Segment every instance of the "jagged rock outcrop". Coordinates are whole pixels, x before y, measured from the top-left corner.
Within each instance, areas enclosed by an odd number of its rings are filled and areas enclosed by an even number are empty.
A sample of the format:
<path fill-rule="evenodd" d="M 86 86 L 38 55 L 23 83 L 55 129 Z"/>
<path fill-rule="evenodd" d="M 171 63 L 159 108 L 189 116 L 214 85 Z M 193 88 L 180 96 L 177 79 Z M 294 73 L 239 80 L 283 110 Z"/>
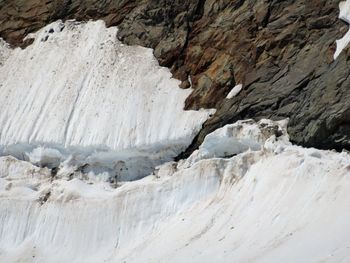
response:
<path fill-rule="evenodd" d="M 186 89 L 192 83 L 194 91 L 186 102 L 186 109 L 217 108 L 216 114 L 206 122 L 202 130 L 188 150 L 185 155 L 197 147 L 208 133 L 225 124 L 247 118 L 270 118 L 275 119 L 290 118 L 289 131 L 292 141 L 303 145 L 321 148 L 350 149 L 350 103 L 349 54 L 346 49 L 334 62 L 335 40 L 344 35 L 347 29 L 346 24 L 338 19 L 338 0 L 264 0 L 260 1 L 246 0 L 187 0 L 144 0 L 140 1 L 128 0 L 109 1 L 89 0 L 54 0 L 50 1 L 38 0 L 5 0 L 0 2 L 0 36 L 14 46 L 27 46 L 31 40 L 22 41 L 23 37 L 48 23 L 58 19 L 104 19 L 108 26 L 117 25 L 119 29 L 118 37 L 127 44 L 135 44 L 155 48 L 154 53 L 161 65 L 169 67 L 177 78 L 183 81 L 181 86 Z M 230 100 L 225 97 L 236 84 L 243 84 L 243 90 Z"/>

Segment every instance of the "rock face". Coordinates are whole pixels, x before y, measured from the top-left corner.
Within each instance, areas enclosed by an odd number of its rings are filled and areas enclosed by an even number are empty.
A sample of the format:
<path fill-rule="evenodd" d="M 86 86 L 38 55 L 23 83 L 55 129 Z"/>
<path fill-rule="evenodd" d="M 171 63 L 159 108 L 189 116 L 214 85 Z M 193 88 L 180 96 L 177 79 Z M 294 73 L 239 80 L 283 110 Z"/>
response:
<path fill-rule="evenodd" d="M 338 19 L 339 9 L 339 0 L 264 0 L 260 1 L 246 0 L 190 0 L 186 1 L 152 0 L 135 1 L 131 0 L 104 1 L 92 0 L 55 0 L 51 1 L 37 0 L 5 0 L 0 2 L 0 36 L 14 46 L 27 46 L 31 40 L 22 41 L 26 35 L 57 19 L 103 19 L 108 26 L 115 25 L 119 27 L 118 37 L 126 44 L 147 46 L 152 48 L 161 65 L 171 68 L 174 76 L 182 81 L 181 88 L 187 88 L 192 84 L 194 91 L 187 99 L 185 109 L 216 108 L 217 112 L 204 126 L 184 156 L 193 151 L 203 140 L 206 134 L 226 124 L 240 119 L 251 118 L 257 119 L 266 118 L 279 119 L 290 118 L 289 131 L 292 141 L 305 146 L 312 146 L 320 148 L 350 149 L 350 104 L 349 53 L 345 49 L 334 62 L 335 41 L 347 32 L 346 24 Z M 230 99 L 226 99 L 227 95 L 236 84 L 243 84 L 243 89 L 238 95 Z"/>

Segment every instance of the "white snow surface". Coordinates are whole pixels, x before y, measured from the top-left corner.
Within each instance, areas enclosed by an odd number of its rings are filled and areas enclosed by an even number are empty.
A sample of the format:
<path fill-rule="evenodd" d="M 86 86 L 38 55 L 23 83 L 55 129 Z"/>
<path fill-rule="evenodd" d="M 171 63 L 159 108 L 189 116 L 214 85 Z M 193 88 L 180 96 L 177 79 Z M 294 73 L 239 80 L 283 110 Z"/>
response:
<path fill-rule="evenodd" d="M 231 99 L 239 94 L 243 87 L 243 85 L 241 84 L 239 84 L 235 86 L 229 93 L 226 97 L 227 99 Z"/>
<path fill-rule="evenodd" d="M 52 178 L 48 168 L 39 168 L 27 162 L 8 157 L 0 157 L 0 262 L 92 262 L 209 262 L 250 262 L 292 262 L 350 262 L 350 154 L 301 148 L 290 144 L 285 129 L 286 122 L 275 122 L 264 120 L 257 124 L 251 120 L 239 122 L 216 131 L 208 136 L 199 151 L 205 149 L 209 154 L 192 162 L 186 160 L 167 163 L 157 168 L 154 173 L 138 181 L 128 182 L 115 189 L 105 182 L 95 182 L 85 179 Z M 226 151 L 218 151 L 224 141 Z M 230 157 L 223 156 L 235 152 L 236 156 Z M 218 140 L 218 146 L 214 145 L 213 140 Z"/>
<path fill-rule="evenodd" d="M 340 13 L 339 14 L 339 18 L 346 22 L 346 23 L 350 24 L 350 0 L 345 0 L 347 1 L 341 1 L 339 4 Z M 350 28 L 349 31 L 340 39 L 336 41 L 336 45 L 337 45 L 336 51 L 334 55 L 334 59 L 336 59 L 340 54 L 345 47 L 349 44 L 350 40 Z"/>
<path fill-rule="evenodd" d="M 125 46 L 116 39 L 117 27 L 106 28 L 103 21 L 80 23 L 73 21 L 62 22 L 58 21 L 29 36 L 35 40 L 33 44 L 23 50 L 19 48 L 12 50 L 4 42 L 0 40 L 0 87 L 1 91 L 0 102 L 0 154 L 5 155 L 9 154 L 18 158 L 32 161 L 36 164 L 49 162 L 50 166 L 59 166 L 61 161 L 73 159 L 82 165 L 87 162 L 93 166 L 113 170 L 116 164 L 113 160 L 131 163 L 129 168 L 136 177 L 151 171 L 154 166 L 170 159 L 186 149 L 212 111 L 183 111 L 184 102 L 192 90 L 183 90 L 178 87 L 179 81 L 173 78 L 168 69 L 159 66 L 151 49 L 134 46 Z M 51 159 L 54 151 L 55 158 Z"/>

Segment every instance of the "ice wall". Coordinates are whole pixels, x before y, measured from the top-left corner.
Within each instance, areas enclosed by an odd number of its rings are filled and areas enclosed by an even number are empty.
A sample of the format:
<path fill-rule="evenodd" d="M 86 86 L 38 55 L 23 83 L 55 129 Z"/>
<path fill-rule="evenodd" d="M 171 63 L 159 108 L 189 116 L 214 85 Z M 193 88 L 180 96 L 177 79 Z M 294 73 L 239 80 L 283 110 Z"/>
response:
<path fill-rule="evenodd" d="M 0 45 L 0 87 L 1 91 L 0 102 L 0 146 L 6 154 L 11 154 L 21 159 L 24 153 L 27 160 L 38 160 L 39 165 L 42 158 L 55 159 L 59 163 L 73 153 L 75 159 L 87 160 L 91 163 L 108 164 L 111 170 L 115 166 L 109 160 L 138 159 L 143 164 L 141 168 L 134 169 L 134 174 L 146 169 L 151 164 L 156 164 L 175 156 L 188 146 L 209 115 L 209 111 L 183 111 L 184 101 L 191 92 L 190 88 L 186 90 L 178 88 L 179 81 L 173 79 L 168 69 L 159 67 L 151 49 L 126 46 L 119 42 L 116 37 L 117 28 L 113 27 L 107 29 L 102 21 L 83 23 L 71 21 L 64 23 L 58 21 L 29 36 L 35 39 L 34 43 L 25 49 L 10 50 L 2 41 Z M 38 145 L 44 148 L 32 152 Z M 56 150 L 56 154 L 51 150 L 46 151 L 47 148 Z M 46 156 L 40 158 L 39 153 Z"/>

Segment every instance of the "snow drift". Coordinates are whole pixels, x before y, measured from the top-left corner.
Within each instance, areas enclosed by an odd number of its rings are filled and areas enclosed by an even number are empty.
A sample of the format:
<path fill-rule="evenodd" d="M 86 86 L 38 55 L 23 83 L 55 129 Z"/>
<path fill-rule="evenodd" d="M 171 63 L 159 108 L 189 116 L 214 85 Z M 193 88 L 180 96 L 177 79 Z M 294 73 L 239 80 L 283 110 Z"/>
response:
<path fill-rule="evenodd" d="M 130 179 L 137 178 L 152 171 L 152 167 L 174 157 L 186 148 L 200 129 L 203 122 L 208 118 L 210 111 L 183 111 L 184 102 L 187 96 L 191 93 L 191 89 L 183 90 L 178 87 L 179 81 L 173 79 L 168 69 L 159 67 L 151 49 L 126 46 L 119 42 L 116 37 L 117 28 L 113 27 L 107 29 L 102 21 L 83 23 L 68 21 L 64 23 L 58 21 L 29 36 L 35 39 L 33 44 L 23 50 L 19 49 L 11 50 L 4 42 L 0 42 L 1 109 L 0 116 L 0 153 L 13 155 L 18 158 L 30 161 L 37 165 L 55 167 L 66 161 L 72 166 L 90 165 L 95 174 L 117 170 L 118 162 L 124 162 L 129 171 L 120 175 L 119 179 Z"/>
<path fill-rule="evenodd" d="M 93 182 L 87 178 L 83 179 L 52 178 L 51 173 L 47 168 L 38 168 L 27 162 L 17 160 L 12 157 L 1 157 L 0 165 L 0 256 L 3 262 L 204 262 L 348 262 L 350 258 L 350 229 L 348 223 L 350 219 L 350 157 L 348 153 L 338 153 L 313 149 L 304 149 L 290 144 L 285 128 L 286 122 L 275 122 L 264 120 L 258 123 L 251 121 L 241 121 L 218 130 L 208 136 L 199 150 L 188 159 L 164 164 L 156 169 L 154 173 L 138 181 L 126 183 L 115 189 L 105 182 Z"/>

